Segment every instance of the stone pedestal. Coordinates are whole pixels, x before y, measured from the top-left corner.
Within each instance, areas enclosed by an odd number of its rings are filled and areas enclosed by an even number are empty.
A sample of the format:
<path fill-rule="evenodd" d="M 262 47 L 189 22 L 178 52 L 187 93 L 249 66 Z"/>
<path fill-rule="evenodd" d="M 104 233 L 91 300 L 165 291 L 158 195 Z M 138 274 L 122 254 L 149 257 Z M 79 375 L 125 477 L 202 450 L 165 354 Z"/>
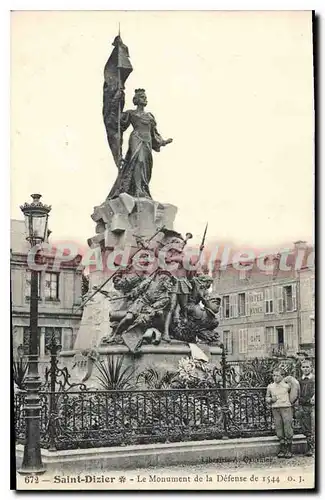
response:
<path fill-rule="evenodd" d="M 123 263 L 127 264 L 128 260 L 141 246 L 141 242 L 145 243 L 163 226 L 168 230 L 173 230 L 174 221 L 178 208 L 169 204 L 162 204 L 151 199 L 135 198 L 123 192 L 118 198 L 106 201 L 101 205 L 94 208 L 92 218 L 96 223 L 96 235 L 88 240 L 88 245 L 95 251 L 97 264 L 89 267 L 89 295 L 93 292 L 95 287 L 99 287 L 111 276 L 123 259 Z M 104 293 L 98 292 L 84 307 L 80 328 L 75 340 L 74 351 L 84 351 L 99 346 L 102 338 L 110 334 L 109 314 L 111 310 L 116 309 L 121 305 L 121 301 L 110 301 Z M 110 298 L 114 297 L 113 283 L 110 279 L 102 290 L 108 294 Z M 158 241 L 165 235 L 158 233 L 154 239 Z M 102 268 L 98 267 L 101 262 Z"/>
<path fill-rule="evenodd" d="M 99 246 L 103 249 L 112 250 L 118 248 L 133 247 L 138 248 L 137 239 L 140 237 L 149 239 L 160 227 L 164 226 L 168 229 L 173 230 L 174 221 L 177 211 L 177 207 L 169 204 L 163 204 L 147 198 L 135 198 L 123 192 L 118 198 L 105 201 L 102 205 L 95 207 L 91 217 L 96 223 L 96 236 L 88 240 L 88 244 L 92 248 Z"/>
<path fill-rule="evenodd" d="M 153 368 L 160 372 L 171 371 L 175 372 L 178 368 L 178 363 L 181 358 L 187 357 L 191 357 L 191 350 L 188 344 L 174 340 L 173 339 L 170 344 L 163 343 L 157 346 L 151 345 L 142 345 L 136 355 L 130 353 L 127 347 L 123 345 L 115 345 L 99 346 L 96 350 L 98 356 L 98 360 L 103 361 L 109 356 L 123 356 L 123 367 L 131 366 L 134 370 L 134 381 L 136 381 L 138 375 L 148 368 Z M 71 377 L 71 382 L 79 383 L 87 375 L 89 366 L 86 357 L 79 356 L 77 350 L 62 352 L 60 356 L 62 363 L 67 366 Z M 100 388 L 97 376 L 96 364 L 94 364 L 90 377 L 85 383 L 88 388 Z M 216 346 L 211 346 L 208 348 L 210 361 L 214 362 L 221 361 L 222 350 Z"/>

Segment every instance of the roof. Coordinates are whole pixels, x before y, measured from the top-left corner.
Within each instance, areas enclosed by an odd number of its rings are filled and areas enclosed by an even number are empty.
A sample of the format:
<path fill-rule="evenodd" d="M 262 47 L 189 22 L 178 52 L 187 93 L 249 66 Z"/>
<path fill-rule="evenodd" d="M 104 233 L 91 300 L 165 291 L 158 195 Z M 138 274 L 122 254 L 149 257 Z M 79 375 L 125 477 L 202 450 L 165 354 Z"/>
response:
<path fill-rule="evenodd" d="M 11 219 L 11 224 L 10 247 L 13 253 L 18 253 L 27 254 L 30 248 L 28 241 L 26 240 L 25 221 L 23 220 Z"/>
<path fill-rule="evenodd" d="M 220 268 L 228 271 L 233 268 L 235 272 L 240 272 L 237 268 L 239 263 L 242 267 L 249 267 L 252 271 L 261 272 L 259 262 L 264 262 L 264 265 L 267 265 L 267 260 L 278 261 L 283 270 L 288 271 L 297 271 L 308 268 L 314 267 L 314 261 L 312 257 L 314 253 L 314 247 L 311 245 L 306 245 L 303 247 L 298 248 L 296 247 L 289 250 L 272 253 L 266 255 L 262 253 L 260 258 L 257 251 L 255 259 L 231 262 L 234 252 L 230 254 L 226 266 L 222 263 L 221 259 L 216 259 L 214 263 L 214 271 L 218 271 Z M 264 259 L 261 261 L 258 259 Z"/>

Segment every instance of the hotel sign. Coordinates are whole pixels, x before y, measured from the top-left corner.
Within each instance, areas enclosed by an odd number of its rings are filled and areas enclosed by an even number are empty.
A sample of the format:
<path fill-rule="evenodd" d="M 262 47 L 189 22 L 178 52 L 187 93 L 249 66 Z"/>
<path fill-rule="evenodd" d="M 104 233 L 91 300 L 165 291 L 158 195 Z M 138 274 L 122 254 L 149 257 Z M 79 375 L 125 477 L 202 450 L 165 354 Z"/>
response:
<path fill-rule="evenodd" d="M 251 292 L 250 291 L 249 295 L 250 315 L 259 314 L 263 313 L 264 301 L 263 292 Z"/>

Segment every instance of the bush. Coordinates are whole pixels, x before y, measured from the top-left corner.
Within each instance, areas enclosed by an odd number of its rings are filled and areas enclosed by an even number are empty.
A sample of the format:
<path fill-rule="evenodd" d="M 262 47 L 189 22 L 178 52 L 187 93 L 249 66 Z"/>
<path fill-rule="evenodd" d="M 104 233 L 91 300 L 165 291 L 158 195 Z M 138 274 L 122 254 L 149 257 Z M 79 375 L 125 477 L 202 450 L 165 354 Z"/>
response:
<path fill-rule="evenodd" d="M 23 390 L 24 390 L 24 383 L 28 368 L 28 362 L 24 361 L 22 357 L 17 360 L 13 360 L 13 378 L 14 382 L 18 389 Z"/>
<path fill-rule="evenodd" d="M 273 371 L 278 368 L 281 368 L 286 376 L 295 374 L 295 361 L 290 359 L 286 360 L 280 360 L 273 358 L 256 358 L 241 364 L 241 371 L 238 383 L 234 386 L 243 387 L 266 387 L 273 382 Z"/>
<path fill-rule="evenodd" d="M 130 367 L 123 367 L 124 357 L 122 356 L 108 356 L 105 364 L 105 361 L 98 361 L 94 363 L 99 372 L 97 378 L 101 386 L 105 390 L 116 390 L 131 389 L 134 378 L 135 370 Z"/>

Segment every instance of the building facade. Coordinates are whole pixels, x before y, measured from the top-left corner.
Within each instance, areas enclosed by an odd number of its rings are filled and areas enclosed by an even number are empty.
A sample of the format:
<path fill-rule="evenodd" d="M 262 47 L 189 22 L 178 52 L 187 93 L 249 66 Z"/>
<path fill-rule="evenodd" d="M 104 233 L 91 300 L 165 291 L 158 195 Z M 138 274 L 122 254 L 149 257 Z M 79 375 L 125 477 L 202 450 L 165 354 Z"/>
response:
<path fill-rule="evenodd" d="M 280 254 L 263 257 L 263 262 L 258 261 L 246 262 L 239 266 L 229 265 L 223 268 L 215 265 L 213 291 L 221 295 L 222 301 L 219 329 L 221 338 L 227 349 L 229 359 L 238 360 L 257 357 L 266 357 L 280 354 L 291 355 L 302 349 L 314 350 L 314 303 L 313 288 L 314 278 L 313 253 L 313 249 L 297 241 L 296 246 L 285 257 Z"/>
<path fill-rule="evenodd" d="M 301 335 L 300 341 L 301 345 L 301 349 L 306 350 L 312 349 L 315 344 L 315 268 L 306 266 L 299 270 L 299 274 L 300 308 L 300 319 L 301 327 L 300 331 Z"/>
<path fill-rule="evenodd" d="M 39 328 L 39 355 L 41 359 L 47 355 L 45 347 L 54 332 L 64 351 L 72 349 L 75 337 L 80 324 L 82 311 L 77 309 L 81 302 L 81 291 L 82 271 L 80 265 L 81 255 L 73 260 L 61 263 L 59 270 L 53 270 L 54 255 L 47 255 L 45 259 L 46 269 L 38 272 L 39 280 L 39 308 L 38 324 Z M 22 346 L 24 353 L 28 355 L 30 315 L 30 272 L 27 262 L 27 254 L 30 248 L 29 244 L 26 240 L 25 227 L 24 221 L 18 220 L 11 220 L 11 289 L 13 344 L 14 354 L 18 347 Z"/>

